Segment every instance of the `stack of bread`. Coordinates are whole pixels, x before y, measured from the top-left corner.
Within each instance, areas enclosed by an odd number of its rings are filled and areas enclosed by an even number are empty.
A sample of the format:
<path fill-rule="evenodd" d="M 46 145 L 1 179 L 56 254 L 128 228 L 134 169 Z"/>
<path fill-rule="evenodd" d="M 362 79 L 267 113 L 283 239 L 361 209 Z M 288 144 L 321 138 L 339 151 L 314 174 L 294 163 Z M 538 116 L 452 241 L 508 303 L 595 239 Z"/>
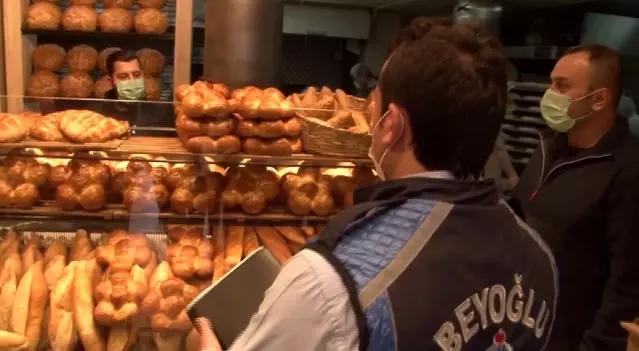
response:
<path fill-rule="evenodd" d="M 301 114 L 308 118 L 312 118 L 316 122 L 335 128 L 343 129 L 355 133 L 370 133 L 370 113 L 364 107 L 369 106 L 369 102 L 363 103 L 367 106 L 358 106 L 356 109 L 351 104 L 350 99 L 346 93 L 340 89 L 333 91 L 327 87 L 322 87 L 319 92 L 313 87 L 309 87 L 305 93 L 300 95 L 296 94 L 291 95 L 290 99 L 293 103 L 294 107 L 299 110 Z"/>
<path fill-rule="evenodd" d="M 301 152 L 302 146 L 299 137 L 301 130 L 301 123 L 295 116 L 292 102 L 286 99 L 282 92 L 275 88 L 260 89 L 256 87 L 251 86 L 233 91 L 230 102 L 240 119 L 236 134 L 242 138 L 242 150 L 249 154 L 262 155 L 285 156 Z"/>
<path fill-rule="evenodd" d="M 106 206 L 107 198 L 106 190 L 108 186 L 111 176 L 111 170 L 109 167 L 98 160 L 72 160 L 68 166 L 57 166 L 52 169 L 49 181 L 56 190 L 56 201 L 59 207 L 67 211 L 75 210 L 80 208 L 89 211 L 97 211 L 102 209 Z"/>
<path fill-rule="evenodd" d="M 230 115 L 233 111 L 227 99 L 230 95 L 228 88 L 221 84 L 215 84 L 197 80 L 193 85 L 181 85 L 176 88 L 175 98 L 177 103 L 176 110 L 176 127 L 180 140 L 188 151 L 199 153 L 232 154 L 240 151 L 241 145 L 239 138 L 234 135 L 237 127 L 237 120 Z"/>
<path fill-rule="evenodd" d="M 165 179 L 169 172 L 169 164 L 157 161 L 151 162 L 142 156 L 134 156 L 128 161 L 121 164 L 114 175 L 110 188 L 113 194 L 122 199 L 125 209 L 134 213 L 151 213 L 164 210 L 169 204 L 170 194 L 165 183 Z"/>
<path fill-rule="evenodd" d="M 33 66 L 33 73 L 27 83 L 26 95 L 37 97 L 53 97 L 58 96 L 60 88 L 60 81 L 58 76 L 55 72 L 62 68 L 65 61 L 66 53 L 63 48 L 55 44 L 43 44 L 38 46 L 31 52 L 31 59 Z"/>
<path fill-rule="evenodd" d="M 33 207 L 40 198 L 42 192 L 46 186 L 49 175 L 50 169 L 48 165 L 39 163 L 34 158 L 18 158 L 10 157 L 3 160 L 0 166 L 0 207 L 12 207 L 26 209 Z"/>
<path fill-rule="evenodd" d="M 81 347 L 87 350 L 129 350 L 141 346 L 140 333 L 141 326 L 150 326 L 158 350 L 199 350 L 198 337 L 185 311 L 186 306 L 204 289 L 221 278 L 243 259 L 262 245 L 268 247 L 283 264 L 303 247 L 309 238 L 315 236 L 321 228 L 284 226 L 217 226 L 208 234 L 202 226 L 178 226 L 167 227 L 169 242 L 165 252 L 161 251 L 143 234 L 115 230 L 103 236 L 95 249 L 86 231 L 79 230 L 71 242 L 61 239 L 48 243 L 45 248 L 41 239 L 34 235 L 24 246 L 20 236 L 10 231 L 0 239 L 0 349 L 21 350 L 71 350 Z M 157 257 L 166 257 L 161 262 Z"/>

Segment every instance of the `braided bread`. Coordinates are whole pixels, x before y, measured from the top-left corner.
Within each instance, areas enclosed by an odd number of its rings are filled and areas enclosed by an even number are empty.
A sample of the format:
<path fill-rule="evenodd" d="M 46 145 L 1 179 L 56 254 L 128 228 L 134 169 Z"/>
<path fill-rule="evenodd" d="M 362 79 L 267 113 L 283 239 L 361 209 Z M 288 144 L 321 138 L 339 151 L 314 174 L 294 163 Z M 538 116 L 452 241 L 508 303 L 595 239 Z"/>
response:
<path fill-rule="evenodd" d="M 103 281 L 98 284 L 94 292 L 96 303 L 94 314 L 95 320 L 100 324 L 106 326 L 111 326 L 115 324 L 129 322 L 140 313 L 140 306 L 144 297 L 148 292 L 147 280 L 145 273 L 139 266 L 135 265 L 131 270 L 118 269 L 110 268 L 107 272 Z"/>
<path fill-rule="evenodd" d="M 149 283 L 149 291 L 142 304 L 142 312 L 146 315 L 150 317 L 151 328 L 156 331 L 185 332 L 192 328 L 192 324 L 187 315 L 185 310 L 187 306 L 199 293 L 199 289 L 185 283 L 182 279 L 175 277 L 168 262 L 164 261 L 156 269 Z"/>
<path fill-rule="evenodd" d="M 224 186 L 225 182 L 224 176 L 221 173 L 215 172 L 206 173 L 188 177 L 181 181 L 171 195 L 170 202 L 172 210 L 178 213 L 187 214 L 195 211 L 206 214 L 216 212 L 218 205 L 218 198 L 220 193 Z"/>
<path fill-rule="evenodd" d="M 285 137 L 295 137 L 300 134 L 302 127 L 299 119 L 295 118 L 275 121 L 259 121 L 243 120 L 239 122 L 237 130 L 237 135 L 241 137 L 257 137 L 269 139 Z"/>
<path fill-rule="evenodd" d="M 194 277 L 205 278 L 211 278 L 214 269 L 213 262 L 213 256 L 214 248 L 212 243 L 204 235 L 202 227 L 193 227 L 187 228 L 180 226 L 169 228 L 169 236 L 173 242 L 167 246 L 166 255 L 166 260 L 170 264 L 173 274 L 182 279 L 190 279 Z"/>
<path fill-rule="evenodd" d="M 67 211 L 74 210 L 81 207 L 90 211 L 95 211 L 103 208 L 106 204 L 106 198 L 105 187 L 108 183 L 111 177 L 110 170 L 107 166 L 98 161 L 89 163 L 79 163 L 71 161 L 68 173 L 64 174 L 59 168 L 56 172 L 58 176 L 68 176 L 68 178 L 56 179 L 56 181 L 63 181 L 65 182 L 57 186 L 56 195 L 56 202 L 62 209 Z"/>
<path fill-rule="evenodd" d="M 207 136 L 197 136 L 189 138 L 185 136 L 178 130 L 178 134 L 184 146 L 188 151 L 196 153 L 228 154 L 234 154 L 239 152 L 241 148 L 241 142 L 239 138 L 233 135 L 226 135 L 218 138 L 214 138 Z"/>
<path fill-rule="evenodd" d="M 129 234 L 125 231 L 121 230 L 117 230 L 110 233 L 96 250 L 95 254 L 97 262 L 105 267 L 107 267 L 113 271 L 120 271 L 131 272 L 134 266 L 142 268 L 149 279 L 157 264 L 157 260 L 155 252 L 151 249 L 149 241 L 144 234 Z"/>
<path fill-rule="evenodd" d="M 247 119 L 255 119 L 259 118 L 267 120 L 277 120 L 292 117 L 296 114 L 293 109 L 294 107 L 291 101 L 286 100 L 284 95 L 277 88 L 268 88 L 264 90 L 251 86 L 235 91 L 232 95 L 237 104 L 238 112 L 241 116 Z"/>
<path fill-rule="evenodd" d="M 67 110 L 64 114 L 60 122 L 60 127 L 63 134 L 68 138 L 75 142 L 82 143 L 99 143 L 121 137 L 127 133 L 129 129 L 129 124 L 125 121 L 119 121 L 88 110 Z"/>
<path fill-rule="evenodd" d="M 249 165 L 247 167 L 241 168 L 236 166 L 228 169 L 226 175 L 228 183 L 220 198 L 221 205 L 225 209 L 234 209 L 240 206 L 244 212 L 252 214 L 258 214 L 265 210 L 268 203 L 276 199 L 279 191 L 277 174 L 268 170 L 265 166 Z"/>
<path fill-rule="evenodd" d="M 182 136 L 188 137 L 201 136 L 207 136 L 215 138 L 227 135 L 233 134 L 237 125 L 237 120 L 234 118 L 212 119 L 206 119 L 196 120 L 188 118 L 185 114 L 179 114 L 176 119 L 176 127 Z"/>
<path fill-rule="evenodd" d="M 244 152 L 251 154 L 259 155 L 282 156 L 288 156 L 292 154 L 300 153 L 302 150 L 302 144 L 299 138 L 281 138 L 269 140 L 257 138 L 248 138 L 243 141 L 242 146 Z"/>
<path fill-rule="evenodd" d="M 181 102 L 181 107 L 184 114 L 191 118 L 212 117 L 219 118 L 228 116 L 232 111 L 230 105 L 225 96 L 224 86 L 209 84 L 199 81 L 190 86 L 180 86 L 176 91 L 176 99 Z"/>
<path fill-rule="evenodd" d="M 290 210 L 296 215 L 305 216 L 314 213 L 321 216 L 325 216 L 330 214 L 334 207 L 334 201 L 331 195 L 331 187 L 332 177 L 319 174 L 319 169 L 313 168 L 300 168 L 297 174 L 288 173 L 283 176 L 281 182 L 281 186 L 287 197 L 287 204 Z"/>

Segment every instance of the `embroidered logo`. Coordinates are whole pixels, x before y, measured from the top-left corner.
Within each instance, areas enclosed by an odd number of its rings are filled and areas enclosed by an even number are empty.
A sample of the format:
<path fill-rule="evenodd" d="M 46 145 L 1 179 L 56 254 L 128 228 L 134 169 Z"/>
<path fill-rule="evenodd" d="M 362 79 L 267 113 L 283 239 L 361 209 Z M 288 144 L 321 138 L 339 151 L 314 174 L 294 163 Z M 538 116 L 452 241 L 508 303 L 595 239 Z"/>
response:
<path fill-rule="evenodd" d="M 513 347 L 506 340 L 506 334 L 503 329 L 500 329 L 495 335 L 493 338 L 493 345 L 489 347 L 486 351 L 514 351 Z"/>

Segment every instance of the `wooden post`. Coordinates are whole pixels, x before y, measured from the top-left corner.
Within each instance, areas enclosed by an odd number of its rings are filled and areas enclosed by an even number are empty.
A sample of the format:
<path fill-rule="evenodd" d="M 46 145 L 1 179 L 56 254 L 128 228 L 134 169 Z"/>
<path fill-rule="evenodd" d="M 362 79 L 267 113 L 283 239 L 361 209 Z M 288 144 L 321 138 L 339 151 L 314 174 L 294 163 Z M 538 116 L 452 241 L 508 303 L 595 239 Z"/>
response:
<path fill-rule="evenodd" d="M 5 66 L 5 77 L 6 81 L 12 83 L 7 85 L 6 92 L 8 96 L 7 105 L 8 112 L 15 113 L 22 112 L 24 107 L 23 96 L 25 92 L 27 80 L 31 73 L 31 63 L 30 56 L 32 51 L 36 44 L 37 38 L 32 35 L 23 35 L 21 29 L 26 10 L 29 5 L 29 0 L 3 0 L 4 40 Z"/>
<path fill-rule="evenodd" d="M 193 0 L 179 0 L 179 6 L 176 4 L 175 32 L 174 51 L 174 60 L 173 89 L 182 84 L 191 84 L 191 69 L 193 26 Z"/>
<path fill-rule="evenodd" d="M 0 112 L 6 112 L 6 87 L 5 70 L 6 64 L 5 66 L 4 49 L 4 37 L 0 35 Z M 4 32 L 3 15 L 3 6 L 0 6 L 0 31 Z"/>

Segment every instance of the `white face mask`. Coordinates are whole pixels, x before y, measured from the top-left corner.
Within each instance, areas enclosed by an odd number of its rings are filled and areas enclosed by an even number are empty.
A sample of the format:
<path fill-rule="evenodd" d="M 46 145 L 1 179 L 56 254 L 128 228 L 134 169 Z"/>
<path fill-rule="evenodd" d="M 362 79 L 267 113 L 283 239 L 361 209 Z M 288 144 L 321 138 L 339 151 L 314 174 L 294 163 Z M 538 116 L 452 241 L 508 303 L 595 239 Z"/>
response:
<path fill-rule="evenodd" d="M 402 117 L 402 123 L 400 133 L 400 137 L 391 144 L 383 153 L 378 162 L 374 155 L 372 147 L 372 142 L 370 149 L 369 147 L 368 155 L 374 164 L 375 170 L 379 179 L 383 181 L 387 179 L 382 168 L 382 165 L 384 158 L 389 150 L 400 140 L 403 133 L 404 127 L 404 120 Z M 373 128 L 371 132 L 372 139 L 374 139 L 374 133 L 382 121 L 388 114 L 391 111 L 387 111 L 377 122 Z"/>

